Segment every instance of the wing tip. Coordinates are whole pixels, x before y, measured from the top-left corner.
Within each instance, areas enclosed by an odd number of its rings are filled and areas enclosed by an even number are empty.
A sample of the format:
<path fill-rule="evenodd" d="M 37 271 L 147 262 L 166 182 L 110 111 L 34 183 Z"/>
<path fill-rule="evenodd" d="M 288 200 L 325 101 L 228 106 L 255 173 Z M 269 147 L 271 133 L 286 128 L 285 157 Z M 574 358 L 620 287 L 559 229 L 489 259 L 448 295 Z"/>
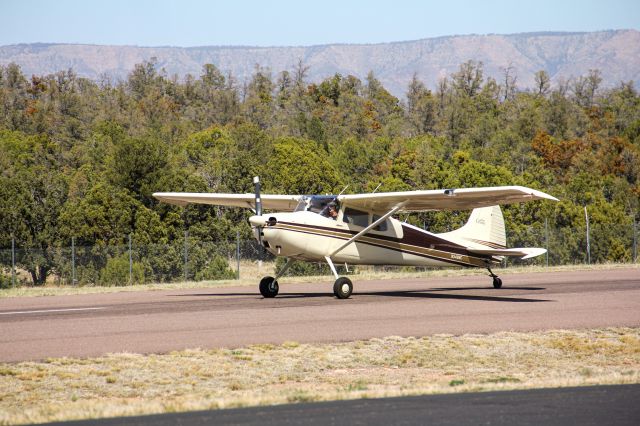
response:
<path fill-rule="evenodd" d="M 189 204 L 189 202 L 172 198 L 172 196 L 173 196 L 177 195 L 175 193 L 165 192 L 154 192 L 156 193 L 152 193 L 152 196 L 158 200 L 165 203 L 170 204 L 171 204 L 183 207 Z"/>
<path fill-rule="evenodd" d="M 516 186 L 519 190 L 529 194 L 533 197 L 537 199 L 544 199 L 552 201 L 559 201 L 559 199 L 553 196 L 542 191 L 541 191 L 527 187 L 521 186 Z"/>
<path fill-rule="evenodd" d="M 534 190 L 535 192 L 535 194 L 538 198 L 545 199 L 552 201 L 559 201 L 559 199 L 551 195 L 541 191 Z"/>

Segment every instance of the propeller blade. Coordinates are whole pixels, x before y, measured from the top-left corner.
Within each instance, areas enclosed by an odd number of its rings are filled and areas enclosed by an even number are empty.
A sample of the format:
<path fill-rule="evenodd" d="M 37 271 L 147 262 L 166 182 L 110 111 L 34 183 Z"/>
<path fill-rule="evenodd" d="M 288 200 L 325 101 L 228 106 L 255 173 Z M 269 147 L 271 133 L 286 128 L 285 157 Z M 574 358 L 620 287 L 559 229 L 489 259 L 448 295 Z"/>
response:
<path fill-rule="evenodd" d="M 262 216 L 262 204 L 260 196 L 261 186 L 259 176 L 254 176 L 253 180 L 255 191 L 255 208 L 256 216 Z M 264 256 L 265 248 L 262 241 L 262 226 L 256 226 L 258 233 L 258 241 L 261 247 L 261 252 Z"/>
<path fill-rule="evenodd" d="M 255 191 L 255 207 L 257 217 L 262 215 L 262 204 L 260 196 L 261 187 L 260 182 L 260 180 L 258 176 L 254 176 L 253 180 Z"/>

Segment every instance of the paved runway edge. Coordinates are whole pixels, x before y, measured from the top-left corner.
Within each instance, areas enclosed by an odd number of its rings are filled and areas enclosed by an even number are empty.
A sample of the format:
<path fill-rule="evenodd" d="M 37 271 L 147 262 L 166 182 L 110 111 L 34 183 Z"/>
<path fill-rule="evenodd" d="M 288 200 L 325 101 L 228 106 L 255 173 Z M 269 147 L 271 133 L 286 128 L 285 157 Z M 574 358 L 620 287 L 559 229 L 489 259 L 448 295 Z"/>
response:
<path fill-rule="evenodd" d="M 189 412 L 56 423 L 49 425 L 89 425 L 110 426 L 175 425 L 192 426 L 208 424 L 225 425 L 270 425 L 293 424 L 321 425 L 336 424 L 359 424 L 374 425 L 407 424 L 474 425 L 480 424 L 559 425 L 577 424 L 586 425 L 640 425 L 640 384 L 618 385 L 488 392 L 434 395 L 279 405 L 275 406 Z"/>

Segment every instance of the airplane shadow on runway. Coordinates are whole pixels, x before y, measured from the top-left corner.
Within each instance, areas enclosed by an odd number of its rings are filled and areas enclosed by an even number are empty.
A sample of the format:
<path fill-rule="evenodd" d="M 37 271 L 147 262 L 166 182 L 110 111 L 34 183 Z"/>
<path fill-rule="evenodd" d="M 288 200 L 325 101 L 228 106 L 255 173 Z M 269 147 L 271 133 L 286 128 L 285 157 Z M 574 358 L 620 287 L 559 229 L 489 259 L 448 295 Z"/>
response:
<path fill-rule="evenodd" d="M 412 291 L 391 291 L 369 292 L 360 292 L 354 293 L 354 296 L 360 295 L 394 297 L 403 297 L 422 298 L 441 299 L 466 300 L 484 301 L 508 302 L 517 303 L 540 302 L 549 302 L 553 300 L 542 299 L 524 298 L 505 296 L 491 296 L 469 295 L 454 294 L 434 293 L 430 290 L 416 290 Z M 435 289 L 435 291 L 442 291 L 442 289 Z M 454 290 L 461 290 L 461 288 L 457 288 Z"/>
<path fill-rule="evenodd" d="M 499 291 L 503 291 L 501 290 L 497 290 L 493 289 L 489 286 L 484 286 L 482 287 L 451 287 L 431 288 L 425 291 L 445 291 L 468 290 L 482 290 Z M 503 290 L 519 290 L 536 291 L 541 291 L 547 289 L 544 287 L 505 287 Z"/>
<path fill-rule="evenodd" d="M 374 291 L 354 291 L 352 298 L 356 298 L 360 296 L 394 297 L 444 299 L 463 300 L 486 301 L 519 303 L 550 302 L 554 300 L 503 296 L 464 295 L 460 294 L 445 294 L 439 292 L 448 291 L 473 290 L 489 290 L 498 292 L 502 290 L 496 290 L 485 287 L 453 287 L 451 288 L 436 288 L 425 290 Z M 334 297 L 332 293 L 306 293 L 299 292 L 295 293 L 280 293 L 275 299 L 320 298 Z M 195 294 L 173 295 L 180 297 L 197 297 L 254 296 L 259 298 L 261 296 L 255 292 L 247 292 L 239 293 L 205 293 Z M 543 290 L 546 288 L 534 287 L 518 287 L 517 289 L 535 291 Z"/>

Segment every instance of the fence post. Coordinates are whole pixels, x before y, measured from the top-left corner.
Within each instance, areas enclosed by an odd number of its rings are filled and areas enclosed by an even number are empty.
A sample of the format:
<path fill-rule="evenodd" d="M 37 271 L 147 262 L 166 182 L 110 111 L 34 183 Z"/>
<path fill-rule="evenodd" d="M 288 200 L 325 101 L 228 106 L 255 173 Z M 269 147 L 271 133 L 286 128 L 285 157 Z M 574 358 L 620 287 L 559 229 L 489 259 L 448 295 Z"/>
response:
<path fill-rule="evenodd" d="M 237 231 L 236 240 L 236 260 L 237 265 L 236 277 L 238 281 L 240 278 L 240 240 L 239 231 Z"/>
<path fill-rule="evenodd" d="M 549 265 L 549 243 L 548 224 L 548 218 L 545 218 L 545 246 L 546 250 L 547 250 L 545 254 L 546 256 L 546 267 L 550 266 Z"/>
<path fill-rule="evenodd" d="M 12 236 L 12 286 L 15 287 L 16 283 L 16 278 L 15 259 L 15 238 L 16 237 Z"/>
<path fill-rule="evenodd" d="M 635 218 L 634 216 L 633 223 L 633 262 L 636 263 L 637 261 L 637 223 Z"/>
<path fill-rule="evenodd" d="M 128 236 L 128 242 L 129 262 L 129 284 L 132 284 L 132 238 L 130 233 Z"/>
<path fill-rule="evenodd" d="M 585 214 L 586 224 L 586 228 L 587 248 L 587 261 L 589 265 L 591 260 L 590 255 L 590 238 L 589 219 L 586 205 L 584 208 Z"/>
<path fill-rule="evenodd" d="M 184 281 L 187 281 L 188 277 L 188 268 L 187 264 L 188 260 L 188 230 L 185 230 L 184 233 Z"/>
<path fill-rule="evenodd" d="M 76 286 L 76 278 L 75 257 L 75 237 L 72 237 L 71 240 L 72 245 L 71 249 L 72 265 L 72 283 L 71 281 L 72 286 Z"/>

